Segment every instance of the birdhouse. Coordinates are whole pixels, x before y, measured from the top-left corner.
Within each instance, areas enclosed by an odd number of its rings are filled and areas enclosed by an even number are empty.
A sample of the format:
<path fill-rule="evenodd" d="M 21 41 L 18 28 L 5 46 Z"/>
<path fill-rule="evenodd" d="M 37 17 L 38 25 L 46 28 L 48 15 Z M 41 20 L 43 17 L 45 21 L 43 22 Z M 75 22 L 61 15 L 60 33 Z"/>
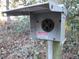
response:
<path fill-rule="evenodd" d="M 2 12 L 5 13 L 9 16 L 13 16 L 26 15 L 26 16 L 29 15 L 30 17 L 30 30 L 31 28 L 30 35 L 33 40 L 34 39 L 39 40 L 37 39 L 43 40 L 47 40 L 60 41 L 64 41 L 65 34 L 65 30 L 64 26 L 66 17 L 65 12 L 65 8 L 63 4 L 57 4 L 57 5 L 50 2 L 45 2 L 47 3 L 41 3 L 33 5 L 31 5 L 19 8 L 11 10 L 6 11 Z"/>

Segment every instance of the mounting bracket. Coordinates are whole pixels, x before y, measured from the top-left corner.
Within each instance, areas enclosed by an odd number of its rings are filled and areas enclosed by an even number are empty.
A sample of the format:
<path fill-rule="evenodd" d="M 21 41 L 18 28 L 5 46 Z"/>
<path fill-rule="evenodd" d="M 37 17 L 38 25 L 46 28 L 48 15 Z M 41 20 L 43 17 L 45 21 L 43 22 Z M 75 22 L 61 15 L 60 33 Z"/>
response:
<path fill-rule="evenodd" d="M 58 0 L 48 0 L 49 4 L 49 8 L 51 11 L 64 12 L 65 15 L 67 15 L 67 11 L 65 6 L 63 5 L 65 4 L 60 4 Z"/>

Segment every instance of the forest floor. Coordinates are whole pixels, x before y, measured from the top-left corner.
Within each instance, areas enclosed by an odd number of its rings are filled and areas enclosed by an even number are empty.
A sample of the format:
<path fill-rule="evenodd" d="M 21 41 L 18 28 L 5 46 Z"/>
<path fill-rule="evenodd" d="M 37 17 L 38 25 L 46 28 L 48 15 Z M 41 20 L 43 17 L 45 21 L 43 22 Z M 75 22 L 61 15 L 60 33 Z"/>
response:
<path fill-rule="evenodd" d="M 8 26 L 12 23 L 10 22 L 11 23 L 4 25 L 6 26 L 0 26 L 0 59 L 47 59 L 47 51 L 46 53 L 47 49 L 47 42 L 42 40 L 43 41 L 37 40 L 32 40 L 29 35 L 29 30 L 27 30 L 24 32 L 14 32 L 11 30 L 12 26 Z M 76 55 L 78 52 L 78 48 L 79 47 L 75 48 L 69 50 L 65 50 L 67 49 L 62 47 L 62 59 L 78 59 L 77 55 Z M 65 46 L 66 47 L 67 47 L 67 43 L 63 45 Z"/>

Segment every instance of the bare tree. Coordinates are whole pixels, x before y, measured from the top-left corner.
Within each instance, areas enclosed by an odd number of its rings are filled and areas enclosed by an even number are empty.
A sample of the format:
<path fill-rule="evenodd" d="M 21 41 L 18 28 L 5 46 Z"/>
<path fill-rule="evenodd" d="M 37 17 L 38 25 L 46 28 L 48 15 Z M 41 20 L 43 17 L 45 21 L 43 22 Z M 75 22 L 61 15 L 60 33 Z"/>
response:
<path fill-rule="evenodd" d="M 9 0 L 6 0 L 6 10 L 9 10 Z M 10 17 L 8 16 L 7 15 L 7 20 L 10 21 Z"/>

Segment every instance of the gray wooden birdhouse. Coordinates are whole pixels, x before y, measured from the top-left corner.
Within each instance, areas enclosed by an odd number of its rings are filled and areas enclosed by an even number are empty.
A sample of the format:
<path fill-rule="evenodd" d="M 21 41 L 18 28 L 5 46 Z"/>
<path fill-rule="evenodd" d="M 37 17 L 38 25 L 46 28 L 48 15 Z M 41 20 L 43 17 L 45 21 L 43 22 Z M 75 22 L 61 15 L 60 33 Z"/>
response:
<path fill-rule="evenodd" d="M 30 35 L 32 38 L 33 39 L 50 40 L 57 41 L 64 41 L 65 34 L 65 30 L 64 26 L 66 17 L 65 12 L 66 10 L 63 4 L 53 4 L 50 0 L 49 2 L 36 4 L 35 5 L 31 5 L 20 8 L 15 9 L 2 12 L 5 13 L 9 16 L 14 16 L 25 15 L 29 15 L 30 17 L 30 27 L 31 29 L 30 34 L 32 35 Z"/>

